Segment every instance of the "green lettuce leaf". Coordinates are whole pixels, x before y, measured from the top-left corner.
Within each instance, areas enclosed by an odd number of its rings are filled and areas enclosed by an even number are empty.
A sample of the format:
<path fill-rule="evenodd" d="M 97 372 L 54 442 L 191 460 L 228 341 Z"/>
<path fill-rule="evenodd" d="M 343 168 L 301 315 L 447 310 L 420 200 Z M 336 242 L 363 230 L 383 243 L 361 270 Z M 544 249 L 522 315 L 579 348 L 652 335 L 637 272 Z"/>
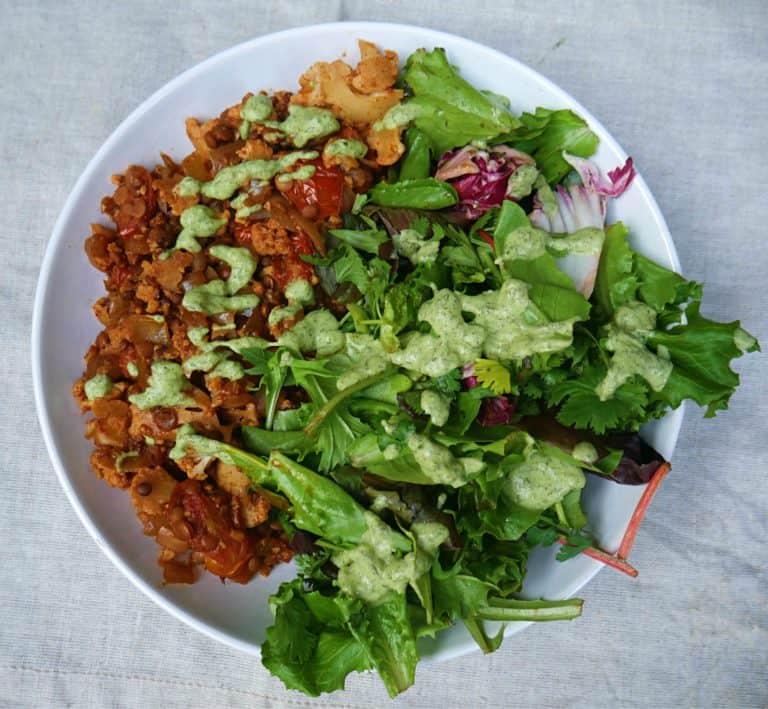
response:
<path fill-rule="evenodd" d="M 394 697 L 413 685 L 418 657 L 415 634 L 409 618 L 408 607 L 405 596 L 393 594 L 386 600 L 375 605 L 367 605 L 367 622 L 363 625 L 351 625 L 350 629 L 358 641 L 365 649 L 366 655 L 372 665 L 378 672 L 390 696 Z"/>
<path fill-rule="evenodd" d="M 691 299 L 702 299 L 702 286 L 694 281 L 688 281 L 677 273 L 655 263 L 646 257 L 636 252 L 632 255 L 634 259 L 634 272 L 637 278 L 638 286 L 638 294 L 643 301 L 661 313 L 667 305 L 678 305 L 686 302 Z"/>
<path fill-rule="evenodd" d="M 275 614 L 275 623 L 266 632 L 267 639 L 262 648 L 262 662 L 267 669 L 282 680 L 289 689 L 295 689 L 311 696 L 344 688 L 346 678 L 349 673 L 363 671 L 372 668 L 371 658 L 365 648 L 350 630 L 362 615 L 363 607 L 362 602 L 340 596 L 326 597 L 316 592 L 305 592 L 301 578 L 289 583 L 284 583 L 270 601 Z"/>
<path fill-rule="evenodd" d="M 739 322 L 721 323 L 709 320 L 699 313 L 700 302 L 694 301 L 685 309 L 687 324 L 676 326 L 666 331 L 655 331 L 649 339 L 649 343 L 658 348 L 664 347 L 674 365 L 671 375 L 660 395 L 664 402 L 675 408 L 685 399 L 690 399 L 707 408 L 705 417 L 713 417 L 718 410 L 726 409 L 730 398 L 739 383 L 739 375 L 730 368 L 730 361 L 746 352 L 759 351 L 759 344 L 750 335 L 741 329 Z M 737 343 L 741 343 L 744 350 L 740 349 Z"/>
<path fill-rule="evenodd" d="M 534 114 L 524 113 L 521 117 L 522 127 L 511 134 L 503 137 L 501 141 L 510 143 L 514 148 L 531 155 L 547 181 L 552 184 L 560 182 L 572 169 L 562 156 L 563 152 L 586 158 L 594 153 L 599 142 L 598 138 L 589 128 L 585 120 L 569 110 L 551 110 L 539 107 Z"/>
<path fill-rule="evenodd" d="M 412 118 L 412 124 L 430 140 L 437 154 L 465 145 L 474 140 L 488 140 L 512 131 L 522 124 L 503 106 L 497 101 L 475 88 L 465 80 L 449 62 L 443 49 L 437 48 L 431 51 L 420 49 L 410 55 L 402 76 L 412 95 L 402 106 Z"/>
<path fill-rule="evenodd" d="M 609 320 L 617 308 L 635 298 L 638 285 L 638 279 L 634 267 L 634 253 L 627 243 L 628 230 L 620 221 L 607 227 L 605 231 L 605 240 L 600 259 L 593 297 L 596 302 L 600 316 L 605 320 Z"/>
<path fill-rule="evenodd" d="M 506 277 L 521 280 L 531 285 L 529 297 L 551 321 L 560 321 L 575 318 L 585 321 L 590 311 L 590 303 L 576 290 L 570 277 L 558 268 L 556 260 L 551 254 L 545 253 L 533 259 L 525 259 L 505 260 L 501 269 Z M 497 252 L 502 254 L 505 239 L 509 234 L 519 228 L 531 226 L 528 217 L 518 204 L 505 200 L 500 208 L 494 230 L 494 235 Z"/>

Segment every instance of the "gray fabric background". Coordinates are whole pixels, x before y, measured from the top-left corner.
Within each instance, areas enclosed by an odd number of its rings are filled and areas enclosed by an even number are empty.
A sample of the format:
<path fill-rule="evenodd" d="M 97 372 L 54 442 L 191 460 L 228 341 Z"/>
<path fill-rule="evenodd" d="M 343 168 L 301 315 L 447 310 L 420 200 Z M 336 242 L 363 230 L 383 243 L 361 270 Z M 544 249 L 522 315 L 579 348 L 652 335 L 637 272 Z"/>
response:
<path fill-rule="evenodd" d="M 768 142 L 768 5 L 764 0 L 615 2 L 543 0 L 505 3 L 440 0 L 357 2 L 187 2 L 181 5 L 145 0 L 116 4 L 97 2 L 0 2 L 0 263 L 0 348 L 0 475 L 0 706 L 325 706 L 368 707 L 388 704 L 376 676 L 352 677 L 345 692 L 315 702 L 286 691 L 253 660 L 201 636 L 155 607 L 115 569 L 83 530 L 57 483 L 40 438 L 32 402 L 28 339 L 35 280 L 48 235 L 74 181 L 103 140 L 138 103 L 181 71 L 216 52 L 251 37 L 297 25 L 343 19 L 378 19 L 420 24 L 461 34 L 506 52 L 544 73 L 590 108 L 634 157 L 669 222 L 686 274 L 707 284 L 705 312 L 721 320 L 739 317 L 767 345 L 766 146 Z M 768 392 L 764 355 L 739 362 L 744 384 L 727 412 L 712 422 L 689 408 L 671 474 L 656 499 L 632 555 L 642 574 L 634 581 L 606 569 L 584 591 L 586 615 L 576 623 L 543 625 L 513 638 L 493 657 L 471 656 L 419 669 L 417 685 L 395 703 L 415 707 L 577 707 L 768 706 L 768 639 L 766 487 Z"/>

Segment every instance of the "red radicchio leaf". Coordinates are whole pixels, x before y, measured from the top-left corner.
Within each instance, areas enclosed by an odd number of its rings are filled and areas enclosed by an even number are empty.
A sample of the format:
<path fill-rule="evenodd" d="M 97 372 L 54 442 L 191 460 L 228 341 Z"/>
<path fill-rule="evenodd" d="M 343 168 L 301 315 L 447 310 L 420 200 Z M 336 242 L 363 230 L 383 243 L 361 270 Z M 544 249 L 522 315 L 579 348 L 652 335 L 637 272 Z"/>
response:
<path fill-rule="evenodd" d="M 498 396 L 494 397 L 483 399 L 481 410 L 478 419 L 479 423 L 483 426 L 505 425 L 510 421 L 515 410 L 515 405 L 505 396 Z"/>
<path fill-rule="evenodd" d="M 447 152 L 441 157 L 435 175 L 437 179 L 449 181 L 459 194 L 459 206 L 467 219 L 475 219 L 492 207 L 499 206 L 507 196 L 509 178 L 521 165 L 532 165 L 536 163 L 529 155 L 502 145 L 492 147 L 487 150 L 482 150 L 470 145 L 461 149 Z"/>

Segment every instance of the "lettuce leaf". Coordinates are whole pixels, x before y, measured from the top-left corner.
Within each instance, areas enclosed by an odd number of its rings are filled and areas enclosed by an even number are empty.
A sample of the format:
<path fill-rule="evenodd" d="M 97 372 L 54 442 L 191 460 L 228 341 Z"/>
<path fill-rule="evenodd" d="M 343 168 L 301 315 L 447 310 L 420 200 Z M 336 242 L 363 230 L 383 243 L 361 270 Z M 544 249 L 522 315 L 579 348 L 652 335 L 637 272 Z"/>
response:
<path fill-rule="evenodd" d="M 449 62 L 444 49 L 438 48 L 431 51 L 420 49 L 409 56 L 403 75 L 404 80 L 412 95 L 405 103 L 410 115 L 414 116 L 412 124 L 428 138 L 438 154 L 459 146 L 463 146 L 474 140 L 488 140 L 517 129 L 521 124 L 505 107 L 467 82 Z"/>
<path fill-rule="evenodd" d="M 551 321 L 560 321 L 572 318 L 587 319 L 590 311 L 590 304 L 576 289 L 570 277 L 558 268 L 556 259 L 550 253 L 545 253 L 533 259 L 504 260 L 502 269 L 506 277 L 518 279 L 530 284 L 529 297 Z M 530 226 L 530 221 L 521 207 L 514 202 L 505 201 L 500 208 L 494 233 L 497 254 L 503 252 L 504 240 L 513 230 Z"/>
<path fill-rule="evenodd" d="M 266 631 L 267 640 L 262 647 L 262 662 L 267 669 L 282 680 L 289 689 L 295 689 L 311 696 L 344 688 L 346 678 L 349 673 L 363 671 L 372 668 L 372 661 L 365 647 L 351 631 L 363 611 L 362 602 L 338 595 L 326 597 L 317 592 L 305 592 L 301 578 L 284 584 L 269 601 L 275 613 L 275 624 Z"/>
<path fill-rule="evenodd" d="M 503 137 L 503 142 L 509 143 L 513 147 L 534 157 L 541 172 L 550 184 L 557 184 L 571 171 L 571 167 L 563 156 L 563 152 L 585 158 L 593 154 L 598 146 L 599 139 L 589 128 L 586 121 L 570 110 L 552 110 L 539 107 L 533 114 L 525 113 L 521 116 L 522 127 L 513 133 Z"/>
<path fill-rule="evenodd" d="M 739 321 L 720 323 L 705 318 L 699 313 L 700 301 L 692 301 L 685 311 L 687 323 L 676 326 L 666 331 L 655 331 L 648 340 L 655 347 L 664 347 L 674 365 L 671 375 L 660 395 L 664 402 L 675 408 L 685 399 L 691 399 L 700 405 L 708 407 L 704 417 L 714 417 L 717 411 L 727 408 L 730 397 L 739 383 L 739 375 L 730 368 L 730 361 L 746 352 L 759 351 L 759 343 L 741 329 Z M 743 342 L 743 351 L 738 345 L 740 338 Z"/>
<path fill-rule="evenodd" d="M 634 298 L 638 287 L 638 276 L 636 275 L 634 258 L 635 254 L 627 243 L 628 230 L 620 221 L 607 227 L 605 231 L 605 239 L 598 269 L 593 296 L 603 319 L 608 320 L 619 306 L 625 304 Z"/>

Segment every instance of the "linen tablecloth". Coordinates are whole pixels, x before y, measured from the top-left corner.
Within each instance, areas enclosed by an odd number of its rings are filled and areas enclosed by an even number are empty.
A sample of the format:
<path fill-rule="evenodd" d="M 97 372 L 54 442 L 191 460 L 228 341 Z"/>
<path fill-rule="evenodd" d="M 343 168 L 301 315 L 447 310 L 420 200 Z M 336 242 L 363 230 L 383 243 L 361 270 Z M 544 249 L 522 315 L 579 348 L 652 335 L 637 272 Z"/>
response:
<path fill-rule="evenodd" d="M 346 19 L 373 19 L 412 23 L 458 33 L 506 52 L 547 75 L 592 110 L 630 153 L 655 194 L 669 224 L 687 276 L 706 283 L 705 313 L 722 321 L 738 318 L 767 344 L 768 200 L 768 4 L 764 0 L 692 1 L 469 2 L 465 0 L 224 2 L 0 2 L 0 314 L 2 408 L 0 414 L 0 706 L 109 707 L 315 706 L 364 707 L 388 705 L 376 675 L 352 676 L 347 691 L 314 701 L 284 689 L 257 661 L 198 634 L 153 605 L 114 568 L 83 529 L 59 486 L 42 443 L 33 407 L 29 357 L 29 330 L 34 287 L 46 240 L 68 193 L 93 153 L 130 110 L 176 74 L 218 51 L 255 36 L 297 25 Z M 493 656 L 472 655 L 419 669 L 416 685 L 392 705 L 420 707 L 577 707 L 768 706 L 767 502 L 768 378 L 764 355 L 738 361 L 743 383 L 728 411 L 706 422 L 695 407 L 689 407 L 671 474 L 664 484 L 639 535 L 631 560 L 642 571 L 636 581 L 606 569 L 585 589 L 586 611 L 578 622 L 537 626 L 511 639 Z"/>

